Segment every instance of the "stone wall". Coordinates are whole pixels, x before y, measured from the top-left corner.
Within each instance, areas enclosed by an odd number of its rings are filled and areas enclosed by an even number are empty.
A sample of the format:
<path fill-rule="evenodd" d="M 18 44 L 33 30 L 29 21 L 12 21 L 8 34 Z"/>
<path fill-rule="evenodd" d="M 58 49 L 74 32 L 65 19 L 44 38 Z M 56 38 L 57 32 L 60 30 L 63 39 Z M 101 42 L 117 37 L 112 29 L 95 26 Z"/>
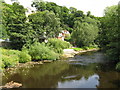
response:
<path fill-rule="evenodd" d="M 10 46 L 10 42 L 9 42 L 4 41 L 0 42 L 0 47 L 6 47 Z"/>

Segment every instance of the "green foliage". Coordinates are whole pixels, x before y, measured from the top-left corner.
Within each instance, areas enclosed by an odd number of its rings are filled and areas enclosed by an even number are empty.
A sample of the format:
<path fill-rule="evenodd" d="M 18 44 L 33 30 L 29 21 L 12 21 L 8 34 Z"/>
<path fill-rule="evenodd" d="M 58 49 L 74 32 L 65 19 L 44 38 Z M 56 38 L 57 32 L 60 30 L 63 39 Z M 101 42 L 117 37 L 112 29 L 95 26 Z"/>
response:
<path fill-rule="evenodd" d="M 5 27 L 3 24 L 0 24 L 0 38 L 5 39 L 9 37 Z"/>
<path fill-rule="evenodd" d="M 36 37 L 35 34 L 35 32 L 32 28 L 30 23 L 25 23 L 23 24 L 19 25 L 21 24 L 17 25 L 19 24 L 15 25 L 17 24 L 11 25 L 18 28 L 17 29 L 15 28 L 11 28 L 13 31 L 10 35 L 11 47 L 15 49 L 20 49 L 24 46 L 23 45 L 32 43 L 38 39 L 34 38 Z"/>
<path fill-rule="evenodd" d="M 14 3 L 11 5 L 7 4 L 3 2 L 2 5 L 3 12 L 2 13 L 2 28 L 3 26 L 2 31 L 2 38 L 10 38 L 10 41 L 12 41 L 11 44 L 12 44 L 11 47 L 15 49 L 19 49 L 21 48 L 24 43 L 25 45 L 25 37 L 24 33 L 25 34 L 24 30 L 26 21 L 26 17 L 25 13 L 26 9 L 25 10 L 23 6 L 18 4 L 19 3 Z"/>
<path fill-rule="evenodd" d="M 7 67 L 12 67 L 16 65 L 18 63 L 17 58 L 16 56 L 12 56 L 2 55 L 2 61 L 4 65 L 2 66 Z"/>
<path fill-rule="evenodd" d="M 116 6 L 118 5 L 113 5 L 115 6 L 107 7 L 105 10 L 105 15 L 104 17 L 100 19 L 101 23 L 101 27 L 102 29 L 99 36 L 100 40 L 100 44 L 103 49 L 107 54 L 110 60 L 112 60 L 116 62 L 119 62 L 120 50 L 119 43 L 120 45 L 120 36 L 119 38 L 120 34 L 119 25 L 118 26 L 119 22 L 119 18 L 118 11 L 120 8 L 120 7 Z"/>
<path fill-rule="evenodd" d="M 26 10 L 23 6 L 18 4 L 19 3 L 14 3 L 11 5 L 5 3 L 1 3 L 3 4 L 2 9 L 3 7 L 3 15 L 2 22 L 3 22 L 1 27 L 5 27 L 2 30 L 2 38 L 10 38 L 11 44 L 12 49 L 17 49 L 21 50 L 21 49 L 25 44 L 28 48 L 30 44 L 35 42 L 35 41 L 39 42 L 43 42 L 44 40 L 49 38 L 53 38 L 57 37 L 60 31 L 63 30 L 68 30 L 71 34 L 72 32 L 74 33 L 72 38 L 74 39 L 72 40 L 78 44 L 82 44 L 77 46 L 85 45 L 90 46 L 87 44 L 93 43 L 95 38 L 96 38 L 97 26 L 97 21 L 92 17 L 91 19 L 91 14 L 86 16 L 87 15 L 84 15 L 83 11 L 77 10 L 76 8 L 72 7 L 68 8 L 64 6 L 60 6 L 52 2 L 37 1 L 33 1 L 32 6 L 36 8 L 38 10 L 30 15 L 27 18 L 25 14 Z M 80 38 L 79 40 L 74 37 L 75 33 L 77 33 L 81 34 L 77 36 L 79 37 L 80 36 L 81 40 Z M 64 39 L 71 42 L 70 36 L 68 36 Z M 80 33 L 79 32 L 80 29 L 82 31 L 82 33 Z M 61 53 L 61 51 L 60 47 L 58 51 L 60 51 Z M 86 37 L 89 35 L 91 37 Z M 78 22 L 80 23 L 78 26 Z M 79 42 L 83 41 L 82 42 L 82 43 Z M 86 38 L 85 40 L 83 39 Z"/>
<path fill-rule="evenodd" d="M 57 37 L 59 33 L 61 30 L 60 23 L 60 19 L 56 17 L 55 12 L 54 14 L 51 10 L 50 12 L 48 11 L 42 11 L 44 12 L 39 12 L 29 15 L 29 21 L 33 24 L 31 25 L 35 32 L 35 39 L 36 37 L 39 42 L 40 42 L 47 38 L 56 37 Z"/>
<path fill-rule="evenodd" d="M 90 47 L 83 46 L 85 47 L 81 47 L 85 50 L 87 50 L 96 48 L 98 47 L 92 46 L 88 46 Z"/>
<path fill-rule="evenodd" d="M 65 41 L 70 41 L 71 39 L 71 35 L 70 34 L 66 34 L 65 37 Z"/>
<path fill-rule="evenodd" d="M 119 70 L 120 70 L 120 61 L 118 64 L 117 62 L 116 69 Z"/>
<path fill-rule="evenodd" d="M 30 56 L 31 54 L 32 60 L 55 60 L 59 58 L 59 55 L 50 49 L 48 49 L 50 48 L 46 46 L 37 42 L 36 42 L 30 46 L 29 51 Z"/>
<path fill-rule="evenodd" d="M 87 17 L 86 16 L 85 21 L 84 23 L 80 23 L 82 22 L 78 20 L 76 22 L 75 20 L 74 30 L 72 34 L 73 43 L 79 47 L 87 46 L 91 46 L 89 45 L 94 44 L 94 40 L 97 38 L 98 32 L 99 31 L 97 23 L 98 21 Z"/>
<path fill-rule="evenodd" d="M 100 46 L 106 53 L 110 61 L 117 63 L 118 62 L 120 62 L 120 57 L 119 59 L 120 55 L 120 51 L 119 53 L 120 49 L 120 46 L 119 48 L 120 42 L 120 29 L 119 31 L 120 25 L 119 26 L 120 21 L 119 14 L 120 9 L 120 5 L 112 5 L 114 6 L 106 7 L 105 12 L 105 13 L 104 17 L 100 18 L 101 24 L 101 28 L 102 28 L 100 32 L 99 37 Z M 119 63 L 116 65 L 116 69 L 120 69 L 120 63 Z"/>
<path fill-rule="evenodd" d="M 63 41 L 59 39 L 54 38 L 50 38 L 49 40 L 48 38 L 48 42 L 47 45 L 51 47 L 56 53 L 62 53 L 63 51 L 63 49 L 69 48 L 71 45 L 69 42 Z"/>
<path fill-rule="evenodd" d="M 99 47 L 94 46 L 86 47 L 85 46 L 81 48 L 71 48 L 69 49 L 74 49 L 76 51 L 86 50 L 98 48 Z"/>
<path fill-rule="evenodd" d="M 25 52 L 20 52 L 19 55 L 19 62 L 21 63 L 25 63 L 31 61 L 31 56 Z"/>
<path fill-rule="evenodd" d="M 27 54 L 29 53 L 27 53 L 22 51 L 14 50 L 2 49 L 2 67 L 1 65 L 2 68 L 7 67 L 12 67 L 19 63 L 25 63 L 26 62 L 31 61 L 31 56 Z"/>
<path fill-rule="evenodd" d="M 69 49 L 74 49 L 75 51 L 79 51 L 84 49 L 82 48 L 71 48 Z"/>
<path fill-rule="evenodd" d="M 0 70 L 4 68 L 5 66 L 3 62 L 2 61 L 1 59 L 0 62 Z M 2 60 L 2 57 L 1 58 Z"/>

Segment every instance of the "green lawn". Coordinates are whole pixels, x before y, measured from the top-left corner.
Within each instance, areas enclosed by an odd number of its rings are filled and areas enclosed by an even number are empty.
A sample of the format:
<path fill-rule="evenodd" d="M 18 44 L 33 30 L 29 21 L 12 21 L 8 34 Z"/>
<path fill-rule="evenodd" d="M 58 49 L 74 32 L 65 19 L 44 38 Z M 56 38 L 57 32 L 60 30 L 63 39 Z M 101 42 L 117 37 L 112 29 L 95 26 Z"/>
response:
<path fill-rule="evenodd" d="M 97 47 L 84 47 L 80 48 L 76 47 L 74 48 L 68 48 L 70 49 L 74 49 L 75 51 L 86 50 L 91 49 L 95 49 Z"/>

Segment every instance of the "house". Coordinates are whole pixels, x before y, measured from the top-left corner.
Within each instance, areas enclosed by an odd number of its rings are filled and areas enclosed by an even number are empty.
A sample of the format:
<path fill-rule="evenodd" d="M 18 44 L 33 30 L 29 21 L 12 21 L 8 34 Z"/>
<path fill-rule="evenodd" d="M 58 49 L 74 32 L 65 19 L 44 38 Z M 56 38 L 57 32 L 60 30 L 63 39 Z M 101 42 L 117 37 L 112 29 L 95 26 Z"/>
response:
<path fill-rule="evenodd" d="M 69 31 L 65 30 L 62 30 L 61 33 L 60 32 L 57 38 L 64 41 L 64 40 L 66 36 L 66 35 L 70 35 Z"/>

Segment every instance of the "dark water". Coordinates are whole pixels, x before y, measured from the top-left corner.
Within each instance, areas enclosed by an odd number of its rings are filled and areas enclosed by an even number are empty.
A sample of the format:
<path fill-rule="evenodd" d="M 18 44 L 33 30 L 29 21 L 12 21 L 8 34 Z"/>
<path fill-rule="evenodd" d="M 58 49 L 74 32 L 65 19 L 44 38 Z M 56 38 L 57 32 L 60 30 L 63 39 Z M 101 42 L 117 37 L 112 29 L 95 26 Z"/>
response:
<path fill-rule="evenodd" d="M 76 55 L 74 58 L 70 58 L 69 60 L 61 60 L 50 63 L 48 63 L 41 65 L 35 65 L 23 67 L 18 69 L 11 73 L 6 71 L 5 76 L 3 76 L 3 85 L 8 82 L 13 81 L 18 82 L 23 84 L 22 88 L 120 88 L 120 72 L 117 72 L 113 69 L 112 64 L 109 64 L 102 53 L 100 52 L 88 52 L 80 55 Z"/>

